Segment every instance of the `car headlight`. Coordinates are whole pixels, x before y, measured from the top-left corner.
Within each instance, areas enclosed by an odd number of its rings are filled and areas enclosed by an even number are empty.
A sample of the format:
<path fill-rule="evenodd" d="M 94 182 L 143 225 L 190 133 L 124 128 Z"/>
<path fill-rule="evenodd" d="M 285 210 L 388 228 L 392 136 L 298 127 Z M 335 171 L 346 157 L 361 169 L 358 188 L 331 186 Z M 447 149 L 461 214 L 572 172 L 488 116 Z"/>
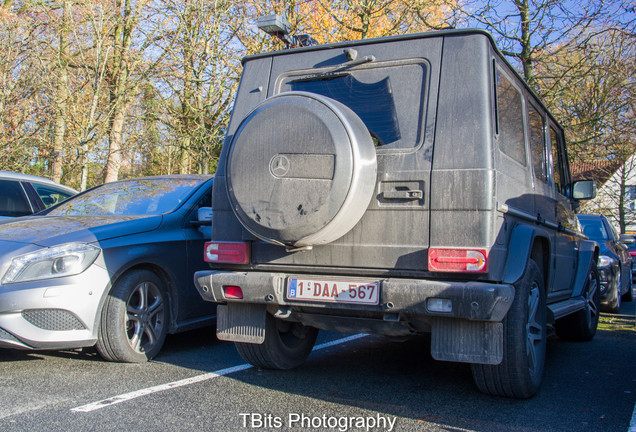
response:
<path fill-rule="evenodd" d="M 62 245 L 44 249 L 13 258 L 12 263 L 2 279 L 2 284 L 6 284 L 47 279 L 74 275 L 82 273 L 94 262 L 101 252 L 100 248 L 89 244 L 75 243 L 69 243 Z"/>
<path fill-rule="evenodd" d="M 615 260 L 611 257 L 603 255 L 600 255 L 598 259 L 597 266 L 599 268 L 612 266 Z"/>

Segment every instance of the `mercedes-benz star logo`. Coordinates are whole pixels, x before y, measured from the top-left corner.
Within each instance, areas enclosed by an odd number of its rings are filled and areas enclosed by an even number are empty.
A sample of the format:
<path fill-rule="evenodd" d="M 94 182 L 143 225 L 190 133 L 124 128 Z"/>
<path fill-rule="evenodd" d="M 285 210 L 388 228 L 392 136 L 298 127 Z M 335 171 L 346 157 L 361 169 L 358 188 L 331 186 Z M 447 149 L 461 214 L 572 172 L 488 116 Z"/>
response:
<path fill-rule="evenodd" d="M 286 156 L 278 154 L 273 157 L 270 162 L 270 171 L 273 176 L 278 178 L 285 177 L 288 173 L 290 169 L 290 161 Z"/>

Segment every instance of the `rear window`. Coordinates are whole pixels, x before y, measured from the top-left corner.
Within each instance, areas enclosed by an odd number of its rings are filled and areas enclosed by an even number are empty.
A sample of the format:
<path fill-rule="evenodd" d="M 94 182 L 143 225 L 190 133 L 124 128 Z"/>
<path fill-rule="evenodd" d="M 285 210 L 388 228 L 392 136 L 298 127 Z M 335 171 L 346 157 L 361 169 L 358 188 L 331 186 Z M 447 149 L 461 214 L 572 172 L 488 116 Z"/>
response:
<path fill-rule="evenodd" d="M 287 72 L 278 79 L 278 93 L 290 91 L 304 91 L 319 94 L 341 102 L 355 112 L 365 124 L 371 134 L 377 148 L 412 148 L 421 144 L 423 132 L 422 125 L 427 69 L 425 62 L 405 62 L 375 63 L 359 67 L 333 72 L 332 68 L 317 69 Z"/>

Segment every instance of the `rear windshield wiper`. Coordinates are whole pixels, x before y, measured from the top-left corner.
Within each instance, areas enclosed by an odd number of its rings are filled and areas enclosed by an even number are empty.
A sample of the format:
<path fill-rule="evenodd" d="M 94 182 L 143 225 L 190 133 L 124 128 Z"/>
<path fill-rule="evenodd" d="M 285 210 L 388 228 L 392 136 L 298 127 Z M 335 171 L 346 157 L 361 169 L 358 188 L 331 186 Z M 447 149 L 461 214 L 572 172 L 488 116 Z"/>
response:
<path fill-rule="evenodd" d="M 361 64 L 369 63 L 375 61 L 375 56 L 370 55 L 359 59 L 340 64 L 322 72 L 306 76 L 289 81 L 291 83 L 301 82 L 305 81 L 326 80 L 334 79 L 349 75 L 351 74 L 346 70 Z"/>

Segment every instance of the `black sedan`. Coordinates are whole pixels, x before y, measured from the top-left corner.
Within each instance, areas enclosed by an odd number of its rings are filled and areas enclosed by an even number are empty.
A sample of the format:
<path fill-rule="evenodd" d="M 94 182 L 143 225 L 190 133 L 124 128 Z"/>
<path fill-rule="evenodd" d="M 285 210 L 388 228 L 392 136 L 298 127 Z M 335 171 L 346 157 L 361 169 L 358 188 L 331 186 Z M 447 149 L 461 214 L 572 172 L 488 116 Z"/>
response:
<path fill-rule="evenodd" d="M 596 241 L 600 247 L 600 255 L 598 261 L 598 267 L 601 286 L 601 305 L 603 310 L 613 313 L 619 313 L 622 300 L 632 301 L 632 283 L 631 270 L 632 260 L 625 243 L 634 241 L 629 236 L 619 235 L 603 215 L 578 215 L 584 234 L 592 240 Z"/>
<path fill-rule="evenodd" d="M 38 215 L 6 220 L 0 223 L 0 347 L 24 349 L 64 349 L 95 346 L 102 357 L 110 361 L 143 362 L 159 353 L 167 333 L 173 333 L 213 323 L 216 307 L 202 300 L 193 285 L 193 272 L 207 267 L 203 260 L 204 241 L 209 237 L 210 227 L 200 220 L 211 217 L 210 203 L 213 180 L 210 176 L 164 176 L 127 180 L 105 184 L 74 197 Z"/>

